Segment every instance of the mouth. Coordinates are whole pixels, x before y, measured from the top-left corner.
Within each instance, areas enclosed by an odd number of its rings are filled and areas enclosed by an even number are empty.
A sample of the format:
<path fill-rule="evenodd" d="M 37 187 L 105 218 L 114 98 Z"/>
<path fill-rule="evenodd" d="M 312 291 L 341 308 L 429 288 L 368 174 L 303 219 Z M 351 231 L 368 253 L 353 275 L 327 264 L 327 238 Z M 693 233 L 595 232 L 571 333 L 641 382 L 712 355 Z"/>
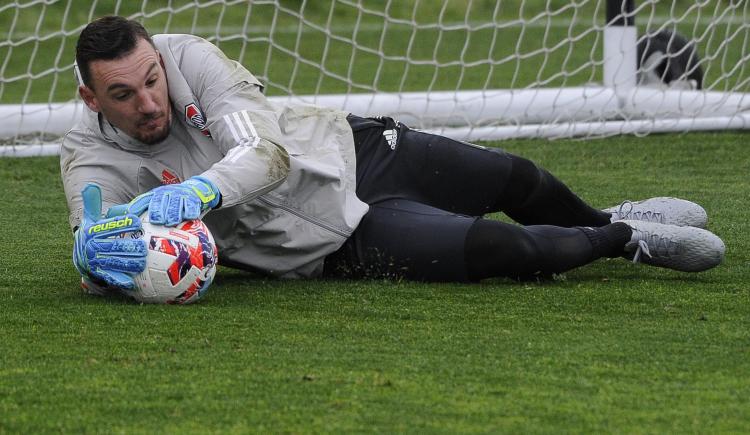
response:
<path fill-rule="evenodd" d="M 155 144 L 164 140 L 169 135 L 169 118 L 165 112 L 160 112 L 144 118 L 137 122 L 133 137 L 147 144 Z"/>
<path fill-rule="evenodd" d="M 158 128 L 163 117 L 164 119 L 164 114 L 157 114 L 146 118 L 137 123 L 138 127 L 147 129 L 151 129 Z"/>

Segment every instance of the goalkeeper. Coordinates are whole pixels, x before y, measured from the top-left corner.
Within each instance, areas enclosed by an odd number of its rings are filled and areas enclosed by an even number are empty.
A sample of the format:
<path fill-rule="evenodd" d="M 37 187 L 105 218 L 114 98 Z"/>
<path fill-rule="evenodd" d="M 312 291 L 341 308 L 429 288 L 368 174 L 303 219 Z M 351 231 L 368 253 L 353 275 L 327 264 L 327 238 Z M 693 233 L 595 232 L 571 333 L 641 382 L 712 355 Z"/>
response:
<path fill-rule="evenodd" d="M 701 271 L 720 264 L 725 247 L 719 238 L 702 228 L 708 222 L 703 208 L 691 202 L 672 198 L 654 198 L 604 210 L 592 208 L 549 173 L 523 157 L 413 130 L 388 117 L 366 118 L 331 109 L 299 104 L 274 105 L 263 96 L 263 86 L 249 71 L 203 39 L 187 35 L 157 35 L 152 38 L 139 23 L 119 17 L 104 17 L 91 22 L 81 33 L 75 49 L 80 95 L 87 106 L 82 121 L 67 134 L 62 144 L 61 171 L 75 237 L 74 262 L 90 292 L 133 286 L 132 276 L 144 268 L 145 248 L 139 240 L 117 239 L 119 234 L 139 227 L 138 216 L 147 211 L 152 222 L 170 225 L 202 216 L 217 241 L 221 264 L 280 277 L 389 277 L 428 281 L 475 281 L 491 277 L 530 278 L 564 272 L 603 257 L 619 257 L 683 271 Z M 502 211 L 521 225 L 513 225 L 482 217 Z"/>

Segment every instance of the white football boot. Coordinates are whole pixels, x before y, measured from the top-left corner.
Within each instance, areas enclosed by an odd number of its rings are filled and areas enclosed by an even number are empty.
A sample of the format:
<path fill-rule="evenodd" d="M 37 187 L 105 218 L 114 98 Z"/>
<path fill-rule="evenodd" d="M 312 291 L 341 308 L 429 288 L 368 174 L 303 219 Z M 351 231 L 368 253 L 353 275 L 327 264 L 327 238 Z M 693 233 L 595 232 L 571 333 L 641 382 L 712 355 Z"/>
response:
<path fill-rule="evenodd" d="M 602 210 L 612 214 L 611 222 L 623 220 L 636 220 L 681 226 L 688 226 L 700 228 L 705 228 L 707 224 L 708 218 L 705 210 L 699 205 L 690 201 L 676 198 L 666 197 L 657 197 L 637 202 L 625 201 L 618 206 Z"/>
<path fill-rule="evenodd" d="M 659 267 L 663 267 L 686 272 L 699 272 L 715 267 L 722 262 L 725 251 L 725 245 L 719 237 L 706 230 L 694 227 L 670 225 L 643 221 L 626 220 L 620 221 L 628 225 L 632 230 L 631 240 L 625 245 L 626 257 L 630 259 L 635 263 L 640 262 Z"/>

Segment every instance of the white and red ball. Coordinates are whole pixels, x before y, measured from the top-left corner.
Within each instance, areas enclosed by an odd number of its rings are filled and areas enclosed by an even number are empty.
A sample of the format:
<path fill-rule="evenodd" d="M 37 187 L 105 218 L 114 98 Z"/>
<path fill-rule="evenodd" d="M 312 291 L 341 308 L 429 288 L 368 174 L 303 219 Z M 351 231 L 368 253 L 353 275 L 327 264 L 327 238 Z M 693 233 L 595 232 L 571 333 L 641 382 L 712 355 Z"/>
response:
<path fill-rule="evenodd" d="M 141 218 L 143 231 L 141 236 L 146 243 L 147 257 L 145 270 L 135 277 L 136 289 L 129 294 L 141 303 L 189 304 L 196 301 L 204 295 L 212 282 L 216 272 L 218 257 L 217 248 L 212 235 L 206 225 L 200 220 L 185 221 L 174 227 L 150 224 L 147 211 Z"/>

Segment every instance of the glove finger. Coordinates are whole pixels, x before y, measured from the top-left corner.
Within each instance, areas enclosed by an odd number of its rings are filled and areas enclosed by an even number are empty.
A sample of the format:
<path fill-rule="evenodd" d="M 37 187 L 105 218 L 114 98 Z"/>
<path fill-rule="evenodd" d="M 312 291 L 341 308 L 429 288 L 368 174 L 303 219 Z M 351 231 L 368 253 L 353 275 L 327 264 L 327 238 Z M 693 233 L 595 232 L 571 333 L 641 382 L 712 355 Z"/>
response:
<path fill-rule="evenodd" d="M 104 239 L 102 240 L 92 240 L 87 247 L 87 254 L 91 257 L 95 257 L 98 255 L 115 255 L 131 257 L 135 258 L 140 257 L 145 257 L 147 254 L 145 241 L 141 239 Z"/>
<path fill-rule="evenodd" d="M 91 273 L 92 276 L 100 280 L 104 281 L 107 285 L 126 290 L 131 290 L 135 288 L 135 284 L 133 278 L 129 275 L 123 272 L 109 271 L 94 269 Z"/>
<path fill-rule="evenodd" d="M 182 221 L 182 216 L 183 204 L 186 198 L 178 193 L 174 195 L 169 195 L 169 199 L 166 210 L 165 221 L 164 226 L 174 226 Z"/>
<path fill-rule="evenodd" d="M 89 264 L 92 270 L 98 270 L 104 272 L 118 272 L 139 273 L 145 270 L 146 264 L 145 257 L 141 258 L 134 258 L 114 256 L 102 256 L 90 260 Z"/>
<path fill-rule="evenodd" d="M 109 208 L 105 216 L 107 218 L 115 217 L 117 216 L 121 216 L 127 214 L 129 209 L 129 204 L 118 204 L 120 205 L 116 205 Z"/>
<path fill-rule="evenodd" d="M 83 207 L 83 216 L 84 224 L 90 223 L 98 221 L 101 217 L 102 200 L 100 188 L 94 184 L 87 184 L 81 192 Z"/>
<path fill-rule="evenodd" d="M 197 218 L 200 214 L 201 205 L 198 198 L 176 194 L 170 198 L 169 207 L 167 211 L 165 226 L 175 226 L 184 221 Z"/>
<path fill-rule="evenodd" d="M 142 194 L 131 200 L 128 206 L 128 212 L 137 216 L 141 216 L 150 206 L 150 203 L 152 199 L 153 193 L 149 192 L 148 193 Z"/>
<path fill-rule="evenodd" d="M 190 198 L 186 198 L 183 208 L 182 219 L 183 221 L 186 220 L 198 219 L 201 214 L 201 205 L 200 201 Z"/>
<path fill-rule="evenodd" d="M 85 268 L 86 250 L 86 243 L 87 245 L 86 235 L 83 229 L 79 228 L 76 232 L 75 235 L 73 250 L 73 261 L 77 268 Z"/>
<path fill-rule="evenodd" d="M 169 196 L 167 193 L 158 191 L 153 193 L 148 206 L 150 222 L 156 224 L 164 224 L 166 219 L 166 208 L 169 202 Z"/>

